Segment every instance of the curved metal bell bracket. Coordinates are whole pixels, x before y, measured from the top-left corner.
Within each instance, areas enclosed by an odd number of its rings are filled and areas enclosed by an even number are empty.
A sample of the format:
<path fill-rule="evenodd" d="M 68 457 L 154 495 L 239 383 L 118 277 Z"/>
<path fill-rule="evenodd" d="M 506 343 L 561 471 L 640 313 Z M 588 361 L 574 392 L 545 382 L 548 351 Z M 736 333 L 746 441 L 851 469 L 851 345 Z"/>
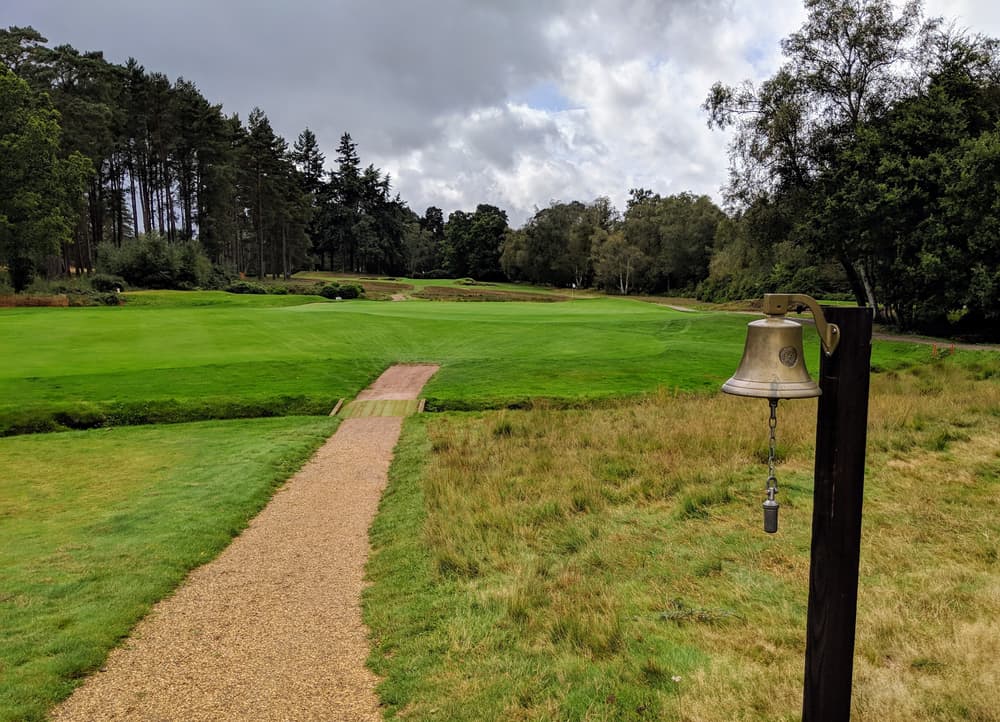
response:
<path fill-rule="evenodd" d="M 764 294 L 763 313 L 770 316 L 783 316 L 791 311 L 800 312 L 807 307 L 812 313 L 824 352 L 828 357 L 833 354 L 840 340 L 840 328 L 835 324 L 828 324 L 821 308 L 812 297 L 802 294 Z"/>

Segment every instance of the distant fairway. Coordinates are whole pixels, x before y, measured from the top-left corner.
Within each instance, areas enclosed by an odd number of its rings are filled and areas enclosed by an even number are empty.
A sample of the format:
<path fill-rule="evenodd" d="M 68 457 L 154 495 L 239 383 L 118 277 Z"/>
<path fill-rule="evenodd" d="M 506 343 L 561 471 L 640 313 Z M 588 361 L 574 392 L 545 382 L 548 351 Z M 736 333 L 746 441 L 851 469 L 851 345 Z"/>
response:
<path fill-rule="evenodd" d="M 603 298 L 560 303 L 322 302 L 320 298 L 296 296 L 236 296 L 219 292 L 133 294 L 126 306 L 117 308 L 13 309 L 0 311 L 0 353 L 12 361 L 0 369 L 0 432 L 13 426 L 26 430 L 76 426 L 328 412 L 338 398 L 353 396 L 392 362 L 436 362 L 443 367 L 425 390 L 430 409 L 520 406 L 540 397 L 562 403 L 645 393 L 661 388 L 712 392 L 734 369 L 742 348 L 747 315 L 683 312 L 634 300 Z M 907 344 L 877 344 L 874 362 L 890 366 L 922 352 Z M 805 334 L 809 359 L 817 359 L 818 349 L 812 334 Z"/>

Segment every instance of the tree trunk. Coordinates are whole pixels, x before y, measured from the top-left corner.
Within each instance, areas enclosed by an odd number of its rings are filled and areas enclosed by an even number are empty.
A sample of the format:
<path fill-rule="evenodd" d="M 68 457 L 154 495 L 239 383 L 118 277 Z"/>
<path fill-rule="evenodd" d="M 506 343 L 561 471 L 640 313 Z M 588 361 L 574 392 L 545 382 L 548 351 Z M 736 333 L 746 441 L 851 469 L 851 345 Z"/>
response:
<path fill-rule="evenodd" d="M 164 158 L 163 163 L 164 184 L 167 206 L 167 225 L 168 239 L 172 242 L 177 241 L 176 220 L 176 216 L 172 188 L 172 180 L 166 158 Z"/>
<path fill-rule="evenodd" d="M 282 267 L 283 277 L 286 281 L 290 278 L 289 269 L 289 261 L 287 253 L 287 226 L 283 223 L 282 230 Z"/>
<path fill-rule="evenodd" d="M 133 227 L 135 236 L 139 236 L 139 216 L 137 210 L 137 205 L 135 175 L 135 166 L 133 154 L 130 147 L 127 156 L 127 169 L 129 176 L 129 186 L 131 203 L 131 207 L 133 215 Z"/>
<path fill-rule="evenodd" d="M 258 280 L 264 280 L 264 251 L 263 228 L 263 217 L 262 194 L 261 173 L 258 168 L 257 175 L 257 201 L 258 209 L 256 226 L 258 246 Z"/>
<path fill-rule="evenodd" d="M 876 319 L 884 320 L 884 316 L 880 310 L 872 285 L 869 279 L 869 275 L 862 266 L 859 270 L 859 274 L 865 291 L 866 304 L 873 309 Z"/>

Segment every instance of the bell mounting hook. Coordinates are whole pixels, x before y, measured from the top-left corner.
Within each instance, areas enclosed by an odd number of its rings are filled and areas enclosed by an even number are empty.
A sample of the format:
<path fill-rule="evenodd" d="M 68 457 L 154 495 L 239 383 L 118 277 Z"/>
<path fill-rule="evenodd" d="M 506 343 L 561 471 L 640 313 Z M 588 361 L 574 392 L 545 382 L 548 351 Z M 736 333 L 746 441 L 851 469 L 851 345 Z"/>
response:
<path fill-rule="evenodd" d="M 821 308 L 815 299 L 805 294 L 764 294 L 763 307 L 763 313 L 769 316 L 783 316 L 791 311 L 800 312 L 807 308 L 811 311 L 818 331 L 823 349 L 827 357 L 831 357 L 840 341 L 840 330 L 838 326 L 827 322 Z"/>

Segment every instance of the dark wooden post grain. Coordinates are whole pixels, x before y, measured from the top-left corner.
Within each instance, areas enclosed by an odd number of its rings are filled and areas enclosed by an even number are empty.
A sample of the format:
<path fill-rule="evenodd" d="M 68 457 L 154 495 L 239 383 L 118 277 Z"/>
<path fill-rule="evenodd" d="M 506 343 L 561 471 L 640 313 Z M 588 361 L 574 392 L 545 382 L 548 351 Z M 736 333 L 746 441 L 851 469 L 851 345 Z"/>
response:
<path fill-rule="evenodd" d="M 803 722 L 843 722 L 850 718 L 867 426 L 872 328 L 871 309 L 823 307 L 827 321 L 839 325 L 841 340 L 832 357 L 821 356 L 819 384 L 823 393 L 819 399 L 816 438 L 814 507 L 812 534 L 803 707 Z"/>

